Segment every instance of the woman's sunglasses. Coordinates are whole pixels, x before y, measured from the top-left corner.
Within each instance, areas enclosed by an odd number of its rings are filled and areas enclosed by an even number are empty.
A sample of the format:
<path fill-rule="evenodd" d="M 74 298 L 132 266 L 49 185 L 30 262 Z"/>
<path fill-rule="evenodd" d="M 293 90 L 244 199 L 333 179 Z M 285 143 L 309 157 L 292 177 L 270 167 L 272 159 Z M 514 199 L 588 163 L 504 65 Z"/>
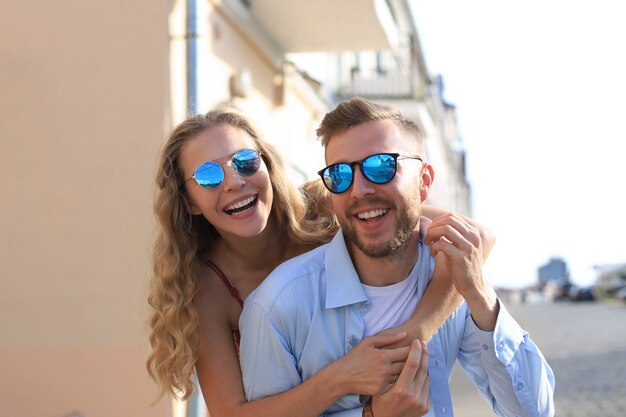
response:
<path fill-rule="evenodd" d="M 219 159 L 225 162 L 210 161 L 202 164 L 196 168 L 192 177 L 185 180 L 184 182 L 194 179 L 202 188 L 213 189 L 219 186 L 224 181 L 224 171 L 222 165 L 226 163 L 230 159 L 232 166 L 237 173 L 242 176 L 249 176 L 257 172 L 260 166 L 260 159 L 261 155 L 258 151 L 251 149 L 244 149 Z"/>
<path fill-rule="evenodd" d="M 352 184 L 354 179 L 354 170 L 355 166 L 359 166 L 364 177 L 369 181 L 376 184 L 384 184 L 389 182 L 395 177 L 397 170 L 397 162 L 399 158 L 406 159 L 416 159 L 423 163 L 422 158 L 415 156 L 403 156 L 397 153 L 380 153 L 368 156 L 361 160 L 348 163 L 338 163 L 330 165 L 318 172 L 326 188 L 332 193 L 339 194 L 348 190 Z"/>

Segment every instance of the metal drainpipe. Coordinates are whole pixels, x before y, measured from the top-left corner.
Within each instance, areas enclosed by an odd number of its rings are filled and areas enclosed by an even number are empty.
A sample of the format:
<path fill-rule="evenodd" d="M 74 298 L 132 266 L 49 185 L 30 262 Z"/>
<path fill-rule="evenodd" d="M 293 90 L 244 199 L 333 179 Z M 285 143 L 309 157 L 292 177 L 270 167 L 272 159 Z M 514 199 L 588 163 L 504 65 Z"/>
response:
<path fill-rule="evenodd" d="M 187 112 L 189 116 L 197 114 L 198 110 L 198 55 L 199 31 L 198 4 L 198 0 L 186 0 L 186 49 L 187 71 Z"/>
<path fill-rule="evenodd" d="M 189 117 L 198 114 L 198 97 L 199 93 L 198 82 L 198 57 L 199 29 L 198 6 L 199 0 L 186 0 L 186 59 L 187 71 L 186 75 L 187 79 L 187 113 Z M 199 384 L 195 375 L 194 377 L 195 388 L 191 395 L 186 402 L 186 417 L 204 417 L 207 415 L 206 410 L 206 406 L 200 392 Z"/>
<path fill-rule="evenodd" d="M 195 387 L 194 390 L 190 396 L 186 401 L 186 410 L 185 417 L 207 417 L 207 407 L 204 401 L 200 388 L 199 383 L 195 374 L 193 378 Z"/>

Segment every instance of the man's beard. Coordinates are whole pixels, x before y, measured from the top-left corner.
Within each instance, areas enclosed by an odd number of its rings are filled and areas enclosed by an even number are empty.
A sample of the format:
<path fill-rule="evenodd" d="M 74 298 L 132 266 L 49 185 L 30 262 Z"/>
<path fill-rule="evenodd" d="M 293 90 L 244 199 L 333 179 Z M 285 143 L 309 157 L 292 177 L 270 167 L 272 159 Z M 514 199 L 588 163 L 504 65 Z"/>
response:
<path fill-rule="evenodd" d="M 357 248 L 367 256 L 373 258 L 382 258 L 389 257 L 401 254 L 406 248 L 406 243 L 408 242 L 417 226 L 421 213 L 420 207 L 413 203 L 405 200 L 401 201 L 401 206 L 397 207 L 392 201 L 378 197 L 362 200 L 353 205 L 346 210 L 346 215 L 338 218 L 344 236 Z M 359 236 L 356 228 L 352 223 L 358 220 L 349 221 L 350 216 L 349 213 L 353 213 L 357 207 L 370 204 L 377 203 L 389 208 L 390 210 L 394 210 L 398 217 L 397 223 L 394 228 L 394 233 L 392 237 L 389 241 L 376 244 L 369 244 L 363 241 Z"/>

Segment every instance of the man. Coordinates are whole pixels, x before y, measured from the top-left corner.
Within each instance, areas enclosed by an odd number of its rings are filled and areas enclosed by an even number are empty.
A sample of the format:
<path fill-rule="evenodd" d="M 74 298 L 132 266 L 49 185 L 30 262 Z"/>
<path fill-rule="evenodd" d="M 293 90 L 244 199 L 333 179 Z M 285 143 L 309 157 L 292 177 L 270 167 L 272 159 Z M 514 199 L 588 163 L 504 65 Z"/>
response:
<path fill-rule="evenodd" d="M 406 362 L 391 390 L 367 400 L 357 395 L 347 395 L 326 411 L 343 415 L 387 417 L 424 414 L 424 403 L 429 406 L 428 416 L 452 416 L 452 407 L 448 382 L 454 363 L 458 359 L 478 389 L 499 416 L 553 416 L 554 376 L 538 348 L 508 313 L 482 274 L 481 237 L 471 225 L 458 216 L 449 216 L 432 224 L 425 237 L 419 235 L 420 206 L 427 196 L 434 177 L 434 168 L 425 162 L 420 129 L 396 110 L 356 98 L 341 103 L 324 118 L 318 132 L 324 146 L 328 166 L 319 173 L 332 195 L 332 201 L 341 229 L 331 243 L 279 266 L 247 300 L 240 321 L 242 335 L 241 362 L 247 397 L 251 400 L 284 391 L 313 375 L 330 362 L 344 355 L 364 337 L 400 324 L 410 317 L 432 273 L 433 263 L 444 263 L 457 290 L 465 300 L 432 338 L 426 351 L 423 344 L 413 342 Z M 423 399 L 430 385 L 430 398 Z"/>

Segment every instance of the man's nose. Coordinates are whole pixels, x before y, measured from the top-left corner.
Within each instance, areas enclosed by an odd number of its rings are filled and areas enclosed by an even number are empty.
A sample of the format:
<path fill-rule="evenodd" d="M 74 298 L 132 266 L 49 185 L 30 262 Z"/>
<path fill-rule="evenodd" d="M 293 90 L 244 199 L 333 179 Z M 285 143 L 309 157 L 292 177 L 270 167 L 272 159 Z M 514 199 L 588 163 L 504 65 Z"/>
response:
<path fill-rule="evenodd" d="M 374 184 L 365 178 L 360 168 L 361 167 L 355 167 L 353 182 L 351 189 L 352 196 L 355 198 L 361 198 L 367 195 L 372 194 L 375 192 Z"/>

